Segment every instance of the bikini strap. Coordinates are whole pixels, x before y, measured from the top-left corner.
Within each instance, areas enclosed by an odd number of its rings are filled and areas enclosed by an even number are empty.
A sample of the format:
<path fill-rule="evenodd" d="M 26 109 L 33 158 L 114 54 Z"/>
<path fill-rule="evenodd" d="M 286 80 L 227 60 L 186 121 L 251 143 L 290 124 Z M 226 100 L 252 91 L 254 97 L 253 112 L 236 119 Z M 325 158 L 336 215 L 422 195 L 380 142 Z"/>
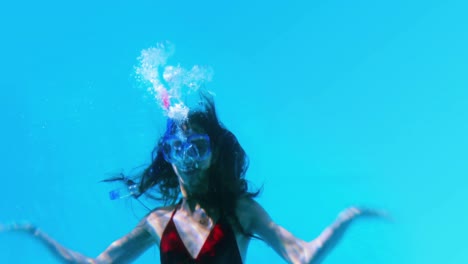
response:
<path fill-rule="evenodd" d="M 174 215 L 175 215 L 176 212 L 178 208 L 179 208 L 182 203 L 182 199 L 180 199 L 180 200 L 176 205 L 173 211 L 170 219 L 172 220 Z"/>

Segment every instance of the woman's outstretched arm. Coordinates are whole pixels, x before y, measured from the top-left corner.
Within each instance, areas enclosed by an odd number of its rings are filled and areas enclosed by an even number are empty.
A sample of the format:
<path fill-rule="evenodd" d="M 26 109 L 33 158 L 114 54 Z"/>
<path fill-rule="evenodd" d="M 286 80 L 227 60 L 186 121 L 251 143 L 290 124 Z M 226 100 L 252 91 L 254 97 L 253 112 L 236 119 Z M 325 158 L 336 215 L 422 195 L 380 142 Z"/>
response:
<path fill-rule="evenodd" d="M 326 228 L 322 232 L 317 238 L 307 244 L 313 253 L 309 262 L 310 263 L 320 263 L 323 259 L 338 243 L 352 222 L 359 218 L 364 217 L 378 217 L 385 218 L 389 219 L 389 216 L 384 212 L 369 209 L 354 207 L 350 207 L 341 212 L 338 217 L 331 225 Z"/>
<path fill-rule="evenodd" d="M 43 231 L 31 224 L 14 224 L 6 226 L 0 226 L 0 231 L 16 231 L 25 232 L 32 235 L 48 248 L 58 259 L 64 263 L 97 264 L 120 263 L 128 263 L 135 259 L 156 242 L 147 225 L 146 220 L 143 220 L 128 234 L 112 243 L 109 247 L 96 258 L 92 258 L 85 256 L 82 254 L 71 250 L 65 247 L 53 239 Z"/>
<path fill-rule="evenodd" d="M 336 246 L 347 229 L 353 221 L 359 217 L 368 216 L 381 217 L 386 216 L 378 211 L 357 208 L 353 207 L 347 209 L 340 213 L 337 219 L 320 234 L 317 238 L 309 242 L 304 241 L 296 237 L 287 230 L 274 222 L 263 208 L 257 203 L 249 198 L 240 202 L 239 206 L 244 209 L 239 211 L 240 219 L 244 219 L 243 227 L 250 233 L 257 234 L 283 258 L 289 263 L 298 263 L 317 264 Z"/>

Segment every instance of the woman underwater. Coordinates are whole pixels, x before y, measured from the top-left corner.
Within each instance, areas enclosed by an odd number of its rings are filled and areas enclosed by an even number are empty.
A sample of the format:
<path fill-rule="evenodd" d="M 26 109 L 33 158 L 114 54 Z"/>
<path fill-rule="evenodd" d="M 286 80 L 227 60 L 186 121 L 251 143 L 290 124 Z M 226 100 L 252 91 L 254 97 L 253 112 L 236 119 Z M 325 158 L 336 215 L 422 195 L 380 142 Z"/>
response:
<path fill-rule="evenodd" d="M 114 242 L 96 258 L 91 258 L 66 248 L 54 240 L 37 227 L 27 224 L 16 224 L 0 227 L 4 231 L 25 231 L 39 240 L 61 260 L 68 263 L 128 263 L 133 261 L 150 247 L 156 244 L 160 250 L 160 260 L 162 264 L 189 263 L 211 264 L 220 263 L 244 263 L 250 239 L 254 237 L 261 239 L 272 248 L 288 263 L 319 263 L 338 242 L 340 238 L 351 223 L 360 217 L 386 217 L 383 213 L 372 210 L 352 207 L 341 212 L 335 221 L 316 238 L 309 242 L 301 240 L 273 221 L 265 210 L 253 199 L 259 192 L 248 192 L 248 186 L 244 176 L 248 166 L 248 162 L 246 154 L 234 135 L 218 121 L 213 100 L 207 96 L 203 96 L 200 110 L 190 110 L 186 119 L 181 120 L 168 118 L 166 131 L 154 149 L 152 163 L 141 173 L 135 198 L 151 190 L 159 192 L 160 197 L 151 196 L 164 201 L 165 206 L 154 209 L 142 219 L 132 231 Z"/>

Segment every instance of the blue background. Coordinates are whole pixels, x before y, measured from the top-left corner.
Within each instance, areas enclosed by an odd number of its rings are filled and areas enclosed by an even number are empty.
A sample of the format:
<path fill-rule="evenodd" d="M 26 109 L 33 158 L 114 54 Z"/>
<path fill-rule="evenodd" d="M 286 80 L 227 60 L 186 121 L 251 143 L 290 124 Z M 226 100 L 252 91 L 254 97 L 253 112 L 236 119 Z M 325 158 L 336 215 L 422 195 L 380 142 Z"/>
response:
<path fill-rule="evenodd" d="M 353 225 L 340 244 L 324 263 L 467 263 L 466 244 L 468 213 L 467 197 L 468 99 L 466 70 L 468 65 L 467 3 L 461 0 L 433 1 L 276 1 L 55 1 L 5 1 L 0 6 L 0 78 L 1 104 L 0 157 L 2 168 L 0 199 L 0 222 L 7 223 L 17 220 L 34 222 L 63 244 L 91 256 L 96 256 L 114 240 L 128 232 L 146 212 L 136 202 L 108 200 L 108 192 L 113 186 L 97 183 L 102 179 L 149 162 L 150 152 L 164 128 L 164 120 L 158 107 L 135 79 L 135 67 L 140 51 L 162 41 L 171 41 L 177 50 L 169 62 L 189 68 L 196 63 L 214 68 L 214 78 L 207 88 L 215 92 L 219 115 L 224 124 L 236 134 L 250 157 L 251 166 L 247 176 L 256 186 L 264 185 L 264 191 L 258 200 L 278 223 L 302 239 L 311 240 L 345 207 L 356 204 L 385 209 L 392 213 L 396 222 L 364 220 Z M 50 254 L 38 243 L 19 234 L 0 234 L 0 263 L 55 263 Z M 249 249 L 247 263 L 283 263 L 280 257 L 260 241 L 254 241 Z M 152 248 L 135 263 L 159 263 L 158 249 Z"/>

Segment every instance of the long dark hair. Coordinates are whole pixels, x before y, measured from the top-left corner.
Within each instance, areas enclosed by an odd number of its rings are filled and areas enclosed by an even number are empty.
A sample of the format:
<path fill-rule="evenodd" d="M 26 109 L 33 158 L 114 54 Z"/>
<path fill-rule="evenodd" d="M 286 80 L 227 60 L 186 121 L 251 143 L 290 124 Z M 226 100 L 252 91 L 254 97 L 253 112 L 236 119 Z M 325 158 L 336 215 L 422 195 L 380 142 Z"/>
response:
<path fill-rule="evenodd" d="M 213 99 L 210 95 L 202 93 L 201 96 L 200 108 L 189 112 L 187 121 L 189 125 L 195 125 L 203 129 L 209 136 L 213 154 L 213 160 L 208 172 L 208 192 L 196 197 L 199 201 L 212 208 L 219 210 L 222 215 L 229 217 L 240 230 L 244 234 L 252 237 L 252 234 L 246 234 L 240 224 L 235 212 L 236 205 L 239 198 L 246 197 L 252 198 L 259 195 L 261 188 L 250 193 L 248 183 L 245 178 L 245 174 L 248 168 L 249 161 L 247 156 L 234 134 L 224 127 L 219 121 L 217 116 Z M 138 182 L 138 194 L 133 196 L 136 198 L 143 195 L 162 203 L 165 205 L 175 205 L 180 197 L 180 190 L 178 178 L 173 169 L 170 163 L 165 160 L 162 153 L 163 135 L 152 152 L 151 163 L 133 180 Z M 174 122 L 169 122 L 165 134 L 172 133 L 176 125 Z"/>

